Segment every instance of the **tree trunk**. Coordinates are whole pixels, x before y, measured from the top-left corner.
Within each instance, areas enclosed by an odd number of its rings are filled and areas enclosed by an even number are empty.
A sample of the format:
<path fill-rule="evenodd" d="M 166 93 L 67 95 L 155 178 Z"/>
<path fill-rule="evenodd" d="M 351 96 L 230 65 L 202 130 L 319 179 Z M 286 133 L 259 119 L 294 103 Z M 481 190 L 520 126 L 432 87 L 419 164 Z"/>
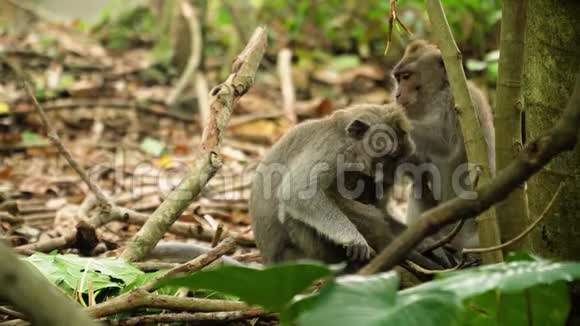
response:
<path fill-rule="evenodd" d="M 564 108 L 573 88 L 575 76 L 580 66 L 580 0 L 529 0 L 528 9 L 528 24 L 526 34 L 526 47 L 524 81 L 525 88 L 524 92 L 526 133 L 530 139 L 552 126 Z M 532 236 L 534 251 L 544 257 L 554 257 L 569 260 L 580 260 L 580 145 L 573 150 L 557 157 L 538 174 L 529 181 L 529 205 L 531 217 L 535 218 L 542 212 L 559 186 L 563 187 L 547 215 Z M 580 306 L 573 304 L 569 325 L 580 325 Z M 572 302 L 580 302 L 580 287 L 577 282 L 572 291 Z"/>
<path fill-rule="evenodd" d="M 519 153 L 522 148 L 522 111 L 523 107 L 521 95 L 524 48 L 524 36 L 526 24 L 526 12 L 527 0 L 504 0 L 502 11 L 499 69 L 496 97 L 495 124 L 496 140 L 496 155 L 497 169 L 500 170 L 509 164 Z M 501 234 L 502 243 L 509 241 L 524 231 L 529 224 L 528 200 L 524 184 L 516 189 L 503 201 L 496 206 L 496 212 Z M 532 250 L 530 235 L 505 249 L 504 253 L 515 250 Z"/>
<path fill-rule="evenodd" d="M 528 26 L 526 34 L 526 49 L 524 82 L 525 86 L 524 97 L 526 108 L 526 132 L 528 139 L 533 138 L 550 128 L 558 118 L 565 107 L 574 85 L 575 76 L 580 66 L 580 2 L 576 0 L 530 0 L 528 8 Z M 574 151 L 566 153 L 555 159 L 529 182 L 529 198 L 531 217 L 537 217 L 544 209 L 561 183 L 563 188 L 541 225 L 537 229 L 533 237 L 535 251 L 542 256 L 580 260 L 580 148 L 576 147 Z"/>

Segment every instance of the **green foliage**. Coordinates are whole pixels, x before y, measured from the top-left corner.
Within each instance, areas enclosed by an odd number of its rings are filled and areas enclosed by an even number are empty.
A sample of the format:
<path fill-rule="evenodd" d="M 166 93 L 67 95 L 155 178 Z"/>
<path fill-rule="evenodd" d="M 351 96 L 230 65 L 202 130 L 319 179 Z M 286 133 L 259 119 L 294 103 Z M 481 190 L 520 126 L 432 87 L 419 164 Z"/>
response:
<path fill-rule="evenodd" d="M 388 0 L 357 1 L 353 0 L 330 0 L 314 2 L 307 0 L 290 1 L 284 0 L 256 2 L 260 21 L 269 25 L 283 38 L 299 44 L 307 44 L 312 38 L 321 40 L 316 46 L 329 45 L 339 51 L 356 51 L 365 56 L 370 54 L 381 55 L 384 49 L 388 28 L 388 17 L 390 5 Z M 467 45 L 481 55 L 486 49 L 486 43 L 488 36 L 496 31 L 497 24 L 501 18 L 501 5 L 499 0 L 446 0 L 443 5 L 457 41 L 464 47 Z M 414 37 L 425 38 L 429 36 L 428 23 L 423 0 L 401 0 L 396 3 L 400 19 L 414 32 Z M 394 30 L 393 35 L 395 40 L 405 36 L 401 30 Z"/>
<path fill-rule="evenodd" d="M 294 263 L 277 265 L 261 269 L 233 266 L 201 271 L 160 281 L 161 288 L 157 293 L 173 295 L 180 286 L 203 291 L 208 296 L 230 299 L 238 298 L 250 304 L 259 305 L 270 311 L 280 313 L 282 323 L 289 324 L 295 321 L 302 325 L 453 325 L 564 325 L 571 308 L 566 282 L 580 279 L 580 262 L 552 262 L 521 253 L 509 257 L 506 263 L 486 266 L 442 274 L 436 280 L 399 292 L 399 276 L 393 272 L 367 276 L 342 276 L 335 279 L 329 279 L 319 292 L 302 295 L 314 281 L 327 278 L 339 269 L 313 263 Z M 76 293 L 87 294 L 90 286 L 95 293 L 117 294 L 126 292 L 151 280 L 161 272 L 146 274 L 122 260 L 114 258 L 85 258 L 72 255 L 50 255 L 38 253 L 25 259 L 41 271 L 49 280 L 63 289 L 70 295 Z"/>
<path fill-rule="evenodd" d="M 161 282 L 162 285 L 182 286 L 215 290 L 231 294 L 251 304 L 257 304 L 271 311 L 281 312 L 282 323 L 290 323 L 293 319 L 304 325 L 450 325 L 563 325 L 570 310 L 567 282 L 580 278 L 580 263 L 572 262 L 555 263 L 524 255 L 520 255 L 506 263 L 469 269 L 441 275 L 438 279 L 413 288 L 397 292 L 399 280 L 395 273 L 384 273 L 368 277 L 354 276 L 344 276 L 327 282 L 318 294 L 303 296 L 298 295 L 314 280 L 328 275 L 330 271 L 319 265 L 297 264 L 280 265 L 261 270 L 239 267 L 227 267 L 210 271 L 203 271 L 186 276 Z"/>
<path fill-rule="evenodd" d="M 147 7 L 139 6 L 133 6 L 119 12 L 106 10 L 102 13 L 99 21 L 92 26 L 92 30 L 102 41 L 106 47 L 116 50 L 124 49 L 128 49 L 140 43 L 151 43 L 158 35 L 158 22 L 156 17 Z"/>
<path fill-rule="evenodd" d="M 422 296 L 405 295 L 401 296 L 396 294 L 399 287 L 399 279 L 396 273 L 390 272 L 367 277 L 355 276 L 348 276 L 342 277 L 324 287 L 321 291 L 315 303 L 298 317 L 299 325 L 336 325 L 340 324 L 349 325 L 448 325 L 452 323 L 461 309 L 461 303 L 452 293 L 441 291 L 434 291 Z"/>
<path fill-rule="evenodd" d="M 257 304 L 271 311 L 281 312 L 294 296 L 302 292 L 316 280 L 329 276 L 332 272 L 328 267 L 318 264 L 295 263 L 272 266 L 264 269 L 258 269 L 234 266 L 226 266 L 216 269 L 200 271 L 189 275 L 160 281 L 158 285 L 167 286 L 187 287 L 191 289 L 208 289 L 231 294 L 251 304 Z"/>
<path fill-rule="evenodd" d="M 24 259 L 38 268 L 52 283 L 57 285 L 71 296 L 74 292 L 88 294 L 88 287 L 90 282 L 93 291 L 97 292 L 104 289 L 109 289 L 118 290 L 135 281 L 143 272 L 124 261 L 114 258 L 91 258 L 81 257 L 74 255 L 51 255 L 40 253 L 37 253 Z"/>

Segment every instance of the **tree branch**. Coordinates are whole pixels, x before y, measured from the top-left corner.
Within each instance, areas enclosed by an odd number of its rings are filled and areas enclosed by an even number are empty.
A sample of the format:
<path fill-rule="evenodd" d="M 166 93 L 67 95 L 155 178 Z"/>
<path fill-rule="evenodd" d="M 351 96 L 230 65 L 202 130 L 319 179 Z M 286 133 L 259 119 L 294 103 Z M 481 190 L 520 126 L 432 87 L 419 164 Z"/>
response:
<path fill-rule="evenodd" d="M 253 319 L 259 317 L 271 315 L 260 309 L 248 309 L 250 310 L 238 311 L 208 312 L 196 313 L 168 313 L 149 315 L 145 315 L 112 321 L 111 325 L 139 325 L 153 323 L 185 323 L 189 322 L 195 324 L 204 322 L 223 323 L 243 319 Z"/>

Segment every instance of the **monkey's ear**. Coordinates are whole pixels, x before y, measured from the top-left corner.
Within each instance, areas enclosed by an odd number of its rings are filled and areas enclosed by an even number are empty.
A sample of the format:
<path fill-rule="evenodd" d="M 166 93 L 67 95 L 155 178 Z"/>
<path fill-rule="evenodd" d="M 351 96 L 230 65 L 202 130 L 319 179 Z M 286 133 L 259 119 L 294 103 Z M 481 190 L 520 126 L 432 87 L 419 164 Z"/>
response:
<path fill-rule="evenodd" d="M 346 129 L 348 135 L 353 138 L 358 140 L 362 139 L 367 131 L 369 130 L 370 126 L 367 122 L 358 119 L 354 119 L 354 120 L 350 122 Z"/>

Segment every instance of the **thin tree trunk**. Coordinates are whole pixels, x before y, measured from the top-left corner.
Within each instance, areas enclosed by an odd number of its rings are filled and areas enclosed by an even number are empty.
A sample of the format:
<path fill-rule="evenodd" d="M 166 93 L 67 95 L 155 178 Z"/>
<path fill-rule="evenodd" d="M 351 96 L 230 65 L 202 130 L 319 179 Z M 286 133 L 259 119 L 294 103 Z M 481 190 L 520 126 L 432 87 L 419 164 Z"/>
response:
<path fill-rule="evenodd" d="M 459 119 L 465 142 L 468 161 L 481 167 L 480 184 L 488 182 L 491 175 L 488 162 L 486 145 L 482 130 L 476 116 L 472 99 L 467 85 L 462 63 L 462 55 L 456 44 L 451 31 L 440 0 L 427 0 L 426 5 L 430 20 L 433 26 L 433 34 L 441 50 L 456 106 L 460 112 Z M 500 235 L 495 210 L 490 209 L 481 213 L 477 219 L 478 225 L 478 233 L 481 246 L 486 247 L 500 245 Z M 482 254 L 482 261 L 487 264 L 503 262 L 503 256 L 501 250 Z"/>
<path fill-rule="evenodd" d="M 496 159 L 498 171 L 509 164 L 518 154 L 523 147 L 522 134 L 522 114 L 523 104 L 521 95 L 524 48 L 524 37 L 525 33 L 527 0 L 504 0 L 502 13 L 499 70 L 496 97 L 495 121 L 496 143 Z M 524 184 L 517 188 L 503 201 L 496 206 L 496 213 L 501 232 L 501 242 L 506 242 L 523 232 L 530 222 L 526 186 Z M 504 253 L 515 250 L 532 250 L 530 235 L 514 244 L 504 249 Z"/>

